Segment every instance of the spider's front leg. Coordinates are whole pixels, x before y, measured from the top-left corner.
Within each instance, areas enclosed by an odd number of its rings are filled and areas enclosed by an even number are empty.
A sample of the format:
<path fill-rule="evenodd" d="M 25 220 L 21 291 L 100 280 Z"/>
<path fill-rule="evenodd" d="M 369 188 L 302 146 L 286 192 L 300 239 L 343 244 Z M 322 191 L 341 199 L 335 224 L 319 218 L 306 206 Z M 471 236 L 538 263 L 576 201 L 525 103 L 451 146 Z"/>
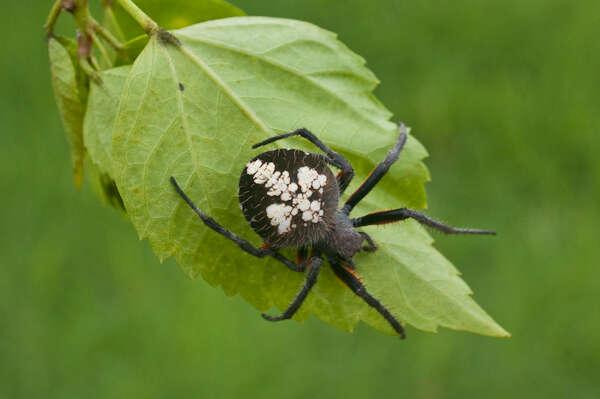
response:
<path fill-rule="evenodd" d="M 322 260 L 319 255 L 313 254 L 309 261 L 310 268 L 308 272 L 303 286 L 295 298 L 285 311 L 280 316 L 271 316 L 263 313 L 262 317 L 269 321 L 279 321 L 289 319 L 296 313 L 316 283 L 322 264 Z"/>
<path fill-rule="evenodd" d="M 398 158 L 407 140 L 407 130 L 405 125 L 401 121 L 398 124 L 398 129 L 400 133 L 394 146 L 383 161 L 374 168 L 370 174 L 350 196 L 347 200 L 342 209 L 347 216 L 355 206 L 366 196 L 388 171 L 391 166 Z"/>
<path fill-rule="evenodd" d="M 464 228 L 458 228 L 450 226 L 429 217 L 420 212 L 407 208 L 402 208 L 393 210 L 374 212 L 361 217 L 351 219 L 351 222 L 354 227 L 359 227 L 373 225 L 393 223 L 411 218 L 422 224 L 447 234 L 462 234 L 495 235 L 494 231 L 478 229 Z"/>
<path fill-rule="evenodd" d="M 270 256 L 285 264 L 290 269 L 297 272 L 303 272 L 305 269 L 305 264 L 299 264 L 295 263 L 279 253 L 278 252 L 267 247 L 256 248 L 246 240 L 237 236 L 237 235 L 226 229 L 213 219 L 202 212 L 184 192 L 178 184 L 174 177 L 170 177 L 170 180 L 178 194 L 181 196 L 190 207 L 201 219 L 206 226 L 232 241 L 247 253 L 259 258 Z"/>
<path fill-rule="evenodd" d="M 272 137 L 254 145 L 251 147 L 254 149 L 273 142 L 279 140 L 293 136 L 298 135 L 308 140 L 326 154 L 325 161 L 337 168 L 340 169 L 340 173 L 336 177 L 338 184 L 340 196 L 343 193 L 350 183 L 354 175 L 354 171 L 348 160 L 347 160 L 340 154 L 331 149 L 306 128 L 302 128 L 291 132 Z"/>

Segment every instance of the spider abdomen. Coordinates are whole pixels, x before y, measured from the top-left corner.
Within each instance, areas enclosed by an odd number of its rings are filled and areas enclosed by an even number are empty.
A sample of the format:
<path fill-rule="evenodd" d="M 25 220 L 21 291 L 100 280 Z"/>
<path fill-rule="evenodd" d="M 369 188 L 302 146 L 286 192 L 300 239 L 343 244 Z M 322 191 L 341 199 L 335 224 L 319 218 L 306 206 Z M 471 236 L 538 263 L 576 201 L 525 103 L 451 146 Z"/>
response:
<path fill-rule="evenodd" d="M 338 189 L 335 177 L 320 155 L 293 149 L 278 149 L 260 154 L 247 163 L 241 174 L 238 194 L 243 214 L 252 228 L 262 237 L 265 242 L 276 248 L 295 246 L 307 246 L 324 239 L 335 223 L 335 217 L 338 201 Z"/>

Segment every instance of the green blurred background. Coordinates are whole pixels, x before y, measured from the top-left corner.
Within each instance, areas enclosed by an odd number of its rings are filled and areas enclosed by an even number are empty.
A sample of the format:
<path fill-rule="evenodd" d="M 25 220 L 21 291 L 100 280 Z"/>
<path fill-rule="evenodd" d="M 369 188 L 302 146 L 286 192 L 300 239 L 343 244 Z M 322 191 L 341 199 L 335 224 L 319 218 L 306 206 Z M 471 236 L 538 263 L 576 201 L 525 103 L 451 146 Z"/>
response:
<path fill-rule="evenodd" d="M 600 326 L 598 260 L 600 149 L 600 2 L 555 0 L 421 1 L 233 1 L 249 14 L 286 17 L 310 21 L 337 33 L 348 46 L 363 56 L 382 82 L 376 94 L 429 150 L 432 183 L 428 184 L 429 214 L 455 224 L 497 229 L 498 238 L 436 236 L 436 246 L 462 271 L 478 302 L 514 336 L 510 339 L 495 339 L 446 330 L 431 335 L 410 328 L 405 342 L 378 333 L 362 324 L 353 335 L 330 327 L 313 318 L 304 324 L 289 322 L 275 325 L 262 321 L 258 312 L 238 297 L 230 298 L 200 280 L 189 281 L 172 260 L 161 265 L 127 222 L 114 210 L 100 204 L 88 186 L 78 193 L 73 184 L 69 156 L 51 89 L 42 25 L 50 6 L 49 0 L 0 3 L 2 50 L 0 56 L 0 111 L 4 141 L 0 148 L 0 273 L 0 398 L 204 397 L 296 398 L 313 397 L 497 398 L 600 397 Z"/>

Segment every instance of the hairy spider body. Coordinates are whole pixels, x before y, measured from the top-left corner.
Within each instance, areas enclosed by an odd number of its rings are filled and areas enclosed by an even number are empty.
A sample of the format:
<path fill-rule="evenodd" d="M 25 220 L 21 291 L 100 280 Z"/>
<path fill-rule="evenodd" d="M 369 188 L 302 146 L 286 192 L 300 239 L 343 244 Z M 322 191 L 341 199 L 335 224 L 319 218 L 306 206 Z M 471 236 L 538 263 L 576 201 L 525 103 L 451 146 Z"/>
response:
<path fill-rule="evenodd" d="M 293 149 L 279 149 L 262 153 L 247 163 L 240 177 L 238 195 L 243 214 L 250 225 L 271 248 L 310 246 L 325 239 L 336 223 L 336 213 L 339 197 L 338 187 L 334 175 L 320 155 Z"/>
<path fill-rule="evenodd" d="M 370 306 L 379 312 L 403 339 L 405 335 L 402 325 L 379 300 L 372 296 L 354 270 L 353 256 L 361 250 L 372 252 L 378 248 L 366 232 L 357 231 L 358 227 L 395 222 L 411 218 L 423 224 L 449 234 L 496 234 L 492 231 L 454 228 L 432 219 L 415 210 L 405 208 L 376 212 L 357 218 L 350 218 L 349 214 L 356 204 L 370 192 L 397 159 L 407 139 L 406 128 L 401 122 L 398 126 L 399 136 L 394 146 L 385 158 L 346 201 L 342 207 L 338 208 L 339 199 L 351 181 L 354 174 L 353 168 L 346 159 L 329 148 L 307 129 L 302 129 L 270 138 L 252 147 L 256 148 L 292 136 L 298 135 L 308 140 L 325 154 L 310 153 L 295 149 L 279 149 L 261 153 L 246 164 L 241 174 L 238 194 L 242 211 L 246 219 L 255 232 L 264 240 L 264 246 L 257 248 L 223 227 L 196 207 L 171 176 L 171 181 L 178 193 L 200 217 L 207 226 L 234 242 L 243 250 L 259 258 L 270 256 L 280 261 L 293 271 L 304 272 L 308 269 L 304 285 L 287 309 L 279 316 L 262 315 L 266 320 L 277 321 L 291 318 L 300 307 L 317 280 L 324 256 L 339 279 Z M 293 262 L 277 251 L 289 247 L 297 247 L 297 261 Z M 341 169 L 335 176 L 328 165 Z"/>

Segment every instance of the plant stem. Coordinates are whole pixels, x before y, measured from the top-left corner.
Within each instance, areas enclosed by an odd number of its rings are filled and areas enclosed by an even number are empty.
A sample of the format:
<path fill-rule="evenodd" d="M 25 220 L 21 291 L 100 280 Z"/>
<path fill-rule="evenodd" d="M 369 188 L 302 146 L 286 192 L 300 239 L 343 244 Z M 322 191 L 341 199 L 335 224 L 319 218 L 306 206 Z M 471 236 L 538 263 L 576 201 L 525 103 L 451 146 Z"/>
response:
<path fill-rule="evenodd" d="M 158 24 L 153 20 L 146 14 L 131 0 L 116 0 L 117 3 L 137 22 L 148 35 L 152 35 L 157 33 L 161 30 Z"/>
<path fill-rule="evenodd" d="M 112 0 L 109 3 L 107 0 L 103 0 L 105 16 L 104 21 L 105 24 L 111 24 L 112 29 L 115 33 L 113 34 L 120 40 L 124 40 L 125 36 L 119 24 L 116 19 L 112 6 Z"/>
<path fill-rule="evenodd" d="M 53 5 L 47 18 L 44 28 L 45 36 L 48 37 L 52 35 L 53 29 L 60 14 L 62 10 L 62 0 L 55 0 Z"/>
<path fill-rule="evenodd" d="M 80 60 L 79 58 L 79 63 L 82 69 L 92 81 L 100 86 L 102 85 L 102 81 L 98 74 L 87 58 L 81 58 Z"/>
<path fill-rule="evenodd" d="M 107 66 L 108 69 L 112 66 L 112 62 L 103 44 L 102 43 L 95 34 L 92 34 L 91 36 L 94 44 L 97 48 L 100 54 L 105 62 Z"/>
<path fill-rule="evenodd" d="M 123 46 L 123 44 L 117 39 L 105 28 L 100 24 L 94 20 L 93 23 L 93 28 L 96 33 L 97 33 L 109 43 L 114 49 L 118 51 L 122 50 Z"/>
<path fill-rule="evenodd" d="M 101 70 L 100 63 L 99 65 L 98 61 L 94 55 L 92 55 L 88 58 L 90 59 L 90 63 L 95 70 L 97 71 Z"/>

